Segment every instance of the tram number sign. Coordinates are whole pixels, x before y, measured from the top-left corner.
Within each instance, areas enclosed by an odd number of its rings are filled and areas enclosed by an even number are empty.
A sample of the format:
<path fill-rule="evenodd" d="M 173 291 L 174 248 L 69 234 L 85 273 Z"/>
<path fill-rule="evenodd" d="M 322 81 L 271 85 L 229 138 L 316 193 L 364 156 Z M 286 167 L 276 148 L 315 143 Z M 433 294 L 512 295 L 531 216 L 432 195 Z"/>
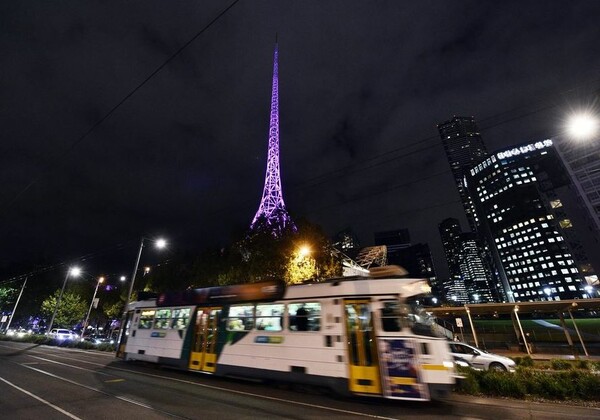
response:
<path fill-rule="evenodd" d="M 457 318 L 455 319 L 457 327 L 462 328 L 463 328 L 463 323 L 461 318 Z"/>

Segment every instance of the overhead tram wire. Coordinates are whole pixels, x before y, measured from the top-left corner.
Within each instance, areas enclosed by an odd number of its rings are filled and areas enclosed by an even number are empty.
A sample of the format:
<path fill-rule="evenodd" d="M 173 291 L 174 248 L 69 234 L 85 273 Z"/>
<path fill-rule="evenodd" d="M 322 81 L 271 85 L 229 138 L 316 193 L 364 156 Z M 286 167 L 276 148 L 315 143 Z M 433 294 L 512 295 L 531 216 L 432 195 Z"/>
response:
<path fill-rule="evenodd" d="M 416 153 L 423 152 L 437 147 L 441 147 L 442 143 L 436 142 L 436 143 L 395 156 L 382 161 L 376 162 L 368 166 L 362 166 L 348 165 L 311 178 L 299 184 L 293 185 L 286 189 L 291 194 L 303 189 L 316 187 L 330 182 L 335 178 L 346 175 L 352 175 L 388 164 L 410 156 Z M 439 141 L 439 135 L 432 135 L 409 143 L 402 146 L 371 157 L 364 160 L 360 163 L 375 161 L 390 154 L 395 153 L 419 144 L 434 140 Z M 558 106 L 555 104 L 541 108 L 484 126 L 479 129 L 483 130 L 490 129 L 534 114 Z M 241 206 L 239 202 L 235 207 L 229 206 L 215 210 L 210 214 L 219 214 L 229 211 L 233 209 L 240 210 L 245 206 L 249 206 L 255 201 L 252 199 L 247 199 Z M 489 120 L 495 118 L 500 115 L 505 115 L 513 112 L 513 110 L 486 117 L 480 121 Z M 429 175 L 424 177 L 413 180 L 413 184 L 432 177 Z M 435 176 L 440 176 L 451 171 L 447 170 L 435 174 Z"/>
<path fill-rule="evenodd" d="M 421 213 L 425 211 L 439 208 L 461 203 L 461 199 L 455 199 L 457 200 L 452 200 L 434 204 L 427 206 L 423 206 L 418 208 L 401 211 L 397 211 L 396 209 L 391 209 L 387 214 L 383 214 L 379 213 L 377 219 L 371 218 L 365 218 L 352 222 L 353 226 L 368 226 L 369 224 L 373 224 L 378 223 L 382 221 L 391 219 L 396 218 L 401 215 L 414 213 L 417 212 Z"/>
<path fill-rule="evenodd" d="M 115 244 L 97 251 L 92 252 L 76 257 L 71 258 L 66 262 L 61 262 L 45 266 L 29 272 L 15 275 L 6 280 L 0 282 L 0 285 L 6 282 L 11 282 L 23 279 L 24 277 L 33 276 L 58 269 L 59 268 L 67 266 L 75 261 L 81 262 L 93 259 L 113 251 L 122 249 L 134 243 L 133 240 L 125 243 L 122 242 Z"/>
<path fill-rule="evenodd" d="M 185 49 L 237 4 L 241 0 L 234 0 L 231 4 L 224 9 L 214 18 L 165 60 L 140 83 L 136 86 L 97 121 L 83 134 L 69 146 L 65 150 L 50 158 L 48 163 L 38 176 L 33 179 L 8 202 L 0 211 L 0 215 L 4 214 L 10 208 L 32 187 L 44 177 L 44 173 L 52 169 L 59 159 L 62 159 L 75 149 L 80 144 L 98 127 L 112 116 L 118 108 L 122 105 L 174 59 Z"/>
<path fill-rule="evenodd" d="M 331 180 L 331 176 L 354 174 L 378 167 L 412 155 L 419 152 L 425 151 L 440 145 L 440 143 L 435 143 L 385 160 L 368 166 L 356 168 L 348 172 L 352 167 L 348 166 L 314 177 L 303 183 L 289 188 L 293 191 L 314 186 L 322 185 Z M 366 194 L 357 196 L 338 204 L 333 204 L 311 209 L 311 213 L 320 213 L 326 210 L 344 205 L 347 203 L 357 201 L 378 195 L 383 194 L 446 174 L 452 171 L 448 169 L 403 183 L 394 185 L 384 189 Z M 552 105 L 547 105 L 524 114 L 522 114 L 482 127 L 482 131 L 488 129 L 526 117 L 542 111 L 556 107 L 558 105 L 554 104 Z M 427 141 L 438 140 L 439 136 L 435 135 L 420 139 L 387 152 L 367 159 L 362 162 L 374 161 L 383 156 L 400 151 Z M 53 270 L 63 266 L 67 263 L 62 262 L 54 265 L 44 267 L 40 269 L 27 273 L 14 276 L 7 280 L 0 283 L 3 284 L 20 280 L 26 276 L 34 275 Z M 454 200 L 448 202 L 395 213 L 393 214 L 406 214 L 458 203 L 461 200 Z M 73 260 L 81 261 L 101 255 L 114 248 L 123 247 L 123 244 L 117 244 L 113 246 L 97 252 L 86 254 L 82 256 L 74 258 Z M 497 118 L 498 116 L 510 114 L 516 110 L 510 110 L 481 119 L 480 121 L 485 121 Z M 219 209 L 212 213 L 218 214 L 229 209 Z M 321 182 L 310 184 L 312 181 L 324 178 Z M 246 202 L 249 206 L 250 201 Z"/>
<path fill-rule="evenodd" d="M 439 142 L 377 163 L 364 167 L 355 168 L 348 166 L 314 177 L 304 183 L 290 187 L 292 191 L 323 184 L 331 180 L 331 176 L 354 174 L 393 162 L 419 152 L 425 151 L 440 145 Z M 403 183 L 394 185 L 384 189 L 366 194 L 357 196 L 338 204 L 332 204 L 311 210 L 312 213 L 319 213 L 329 209 L 344 205 L 349 202 L 357 201 L 405 187 L 451 172 L 450 170 L 445 170 Z M 543 106 L 532 111 L 514 116 L 482 127 L 482 131 L 488 129 L 530 116 L 542 111 L 554 108 L 559 104 L 552 104 Z M 417 140 L 387 152 L 367 159 L 363 162 L 375 161 L 379 158 L 427 141 L 438 140 L 439 136 L 435 135 Z M 62 262 L 27 273 L 14 276 L 7 280 L 0 282 L 0 285 L 20 280 L 29 275 L 34 275 L 53 270 L 66 264 Z M 394 211 L 394 215 L 407 214 L 459 203 L 460 199 L 400 212 Z M 123 244 L 118 244 L 103 250 L 72 259 L 80 261 L 102 255 L 112 248 L 123 247 Z M 479 121 L 492 120 L 500 116 L 508 115 L 519 109 L 530 106 L 528 105 L 483 118 Z M 313 184 L 309 183 L 325 177 L 324 181 Z M 229 209 L 218 209 L 213 213 L 218 214 Z M 564 92 L 567 92 L 577 89 L 573 88 Z M 251 204 L 248 199 L 247 204 Z"/>
<path fill-rule="evenodd" d="M 340 204 L 332 204 L 325 206 L 316 208 L 316 209 L 311 208 L 311 213 L 318 213 L 325 210 L 347 204 L 348 203 L 365 199 L 375 196 L 388 193 L 395 190 L 413 185 L 419 182 L 425 181 L 436 177 L 445 174 L 452 172 L 448 169 L 413 180 L 399 184 L 396 184 L 380 190 L 376 191 L 372 191 L 368 193 L 356 195 L 355 197 L 345 200 Z"/>
<path fill-rule="evenodd" d="M 528 117 L 537 113 L 555 108 L 560 104 L 553 102 L 552 98 L 548 97 L 531 103 L 514 108 L 511 110 L 502 112 L 478 119 L 478 124 L 481 131 L 491 129 L 504 124 Z M 364 167 L 355 168 L 354 166 L 348 165 L 320 175 L 310 178 L 302 183 L 289 188 L 294 189 L 301 189 L 319 185 L 323 182 L 312 183 L 324 179 L 328 182 L 332 176 L 352 174 L 356 172 L 361 172 L 412 154 L 418 151 L 424 151 L 442 144 L 437 142 L 436 143 L 408 153 L 389 159 L 385 161 Z M 378 160 L 379 159 L 399 152 L 419 144 L 435 140 L 439 140 L 439 135 L 434 135 L 416 140 L 398 147 L 370 157 L 362 160 L 362 164 Z M 570 92 L 575 91 L 585 86 L 597 87 L 600 83 L 600 77 L 592 80 L 586 81 L 558 93 L 559 96 L 563 96 Z M 487 121 L 492 121 L 504 116 L 507 116 L 523 109 L 530 109 L 535 106 L 534 110 L 523 113 L 488 124 L 483 124 Z"/>

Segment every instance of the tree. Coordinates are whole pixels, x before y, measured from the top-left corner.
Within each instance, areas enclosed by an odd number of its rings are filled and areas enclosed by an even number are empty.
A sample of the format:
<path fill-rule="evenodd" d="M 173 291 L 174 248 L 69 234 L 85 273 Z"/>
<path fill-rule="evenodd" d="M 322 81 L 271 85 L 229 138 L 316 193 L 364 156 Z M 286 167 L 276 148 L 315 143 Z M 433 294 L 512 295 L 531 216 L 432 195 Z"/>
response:
<path fill-rule="evenodd" d="M 118 301 L 111 305 L 105 305 L 104 310 L 104 312 L 109 319 L 120 319 L 123 313 L 124 307 L 124 302 L 120 301 Z"/>
<path fill-rule="evenodd" d="M 65 292 L 63 295 L 54 320 L 54 326 L 59 327 L 70 328 L 74 325 L 83 320 L 88 309 L 86 304 L 79 295 L 69 292 Z M 60 290 L 57 290 L 54 294 L 42 302 L 41 311 L 48 319 L 51 317 L 55 309 L 58 298 L 60 294 Z"/>
<path fill-rule="evenodd" d="M 288 254 L 285 279 L 288 284 L 292 284 L 299 283 L 303 281 L 317 281 L 333 277 L 337 277 L 342 275 L 342 265 L 340 260 L 336 257 L 332 251 L 332 245 L 323 232 L 320 226 L 312 224 L 301 219 L 298 224 L 298 231 L 295 236 L 291 238 L 291 243 L 288 247 Z"/>
<path fill-rule="evenodd" d="M 0 310 L 2 310 L 14 303 L 15 299 L 16 300 L 18 289 L 10 287 L 0 287 Z"/>
<path fill-rule="evenodd" d="M 298 283 L 307 280 L 315 281 L 321 279 L 342 275 L 342 264 L 331 252 L 332 246 L 320 227 L 301 219 L 297 224 L 297 230 L 287 229 L 274 236 L 267 226 L 258 226 L 253 233 L 241 242 L 241 252 L 245 257 L 244 262 L 248 281 L 252 282 L 257 281 L 271 279 L 285 280 L 288 284 Z M 307 254 L 301 255 L 300 250 L 304 246 L 310 250 Z"/>
<path fill-rule="evenodd" d="M 302 283 L 303 281 L 317 277 L 318 273 L 315 259 L 310 256 L 310 249 L 307 245 L 305 245 L 292 253 L 292 255 L 288 260 L 286 276 L 286 283 L 293 284 Z"/>

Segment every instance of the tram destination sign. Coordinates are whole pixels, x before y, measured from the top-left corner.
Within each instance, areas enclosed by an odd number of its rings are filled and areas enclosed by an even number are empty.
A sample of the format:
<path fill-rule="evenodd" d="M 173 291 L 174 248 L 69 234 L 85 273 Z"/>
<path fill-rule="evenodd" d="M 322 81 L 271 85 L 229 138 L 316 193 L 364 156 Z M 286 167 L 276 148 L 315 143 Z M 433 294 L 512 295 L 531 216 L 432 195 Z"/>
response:
<path fill-rule="evenodd" d="M 274 301 L 282 298 L 285 291 L 285 283 L 276 281 L 262 282 L 216 287 L 192 289 L 179 292 L 169 292 L 159 295 L 157 299 L 157 306 L 178 306 L 191 305 L 208 306 L 240 302 L 270 301 Z"/>

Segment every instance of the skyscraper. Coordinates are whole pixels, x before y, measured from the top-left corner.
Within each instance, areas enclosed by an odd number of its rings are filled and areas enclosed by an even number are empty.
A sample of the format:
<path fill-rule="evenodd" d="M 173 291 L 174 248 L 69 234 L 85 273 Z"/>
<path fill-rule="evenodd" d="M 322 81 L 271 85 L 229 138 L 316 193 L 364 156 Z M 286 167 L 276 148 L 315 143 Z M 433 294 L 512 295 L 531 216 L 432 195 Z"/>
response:
<path fill-rule="evenodd" d="M 490 240 L 508 298 L 512 301 L 556 300 L 586 297 L 583 281 L 578 265 L 565 231 L 573 228 L 573 221 L 563 214 L 561 200 L 557 193 L 558 189 L 569 184 L 569 180 L 550 139 L 500 151 L 481 162 L 470 171 L 469 185 L 476 204 L 481 223 L 479 228 Z"/>
<path fill-rule="evenodd" d="M 467 218 L 471 231 L 476 231 L 477 227 L 477 216 L 474 210 L 473 203 L 469 191 L 465 182 L 465 175 L 467 175 L 469 170 L 488 155 L 477 126 L 473 117 L 458 117 L 454 116 L 451 120 L 438 124 L 438 129 L 451 169 Z"/>
<path fill-rule="evenodd" d="M 447 218 L 439 224 L 439 230 L 445 255 L 449 270 L 449 279 L 444 281 L 445 299 L 458 301 L 462 303 L 480 303 L 498 300 L 494 294 L 494 287 L 489 283 L 491 277 L 486 264 L 483 250 L 476 234 L 471 232 L 462 232 L 459 221 L 453 218 Z"/>
<path fill-rule="evenodd" d="M 274 235 L 278 235 L 286 228 L 296 229 L 286 209 L 283 198 L 280 174 L 279 151 L 279 113 L 278 90 L 278 45 L 276 42 L 274 53 L 274 59 L 271 103 L 267 165 L 266 170 L 264 187 L 260 204 L 249 229 L 254 230 L 259 224 L 263 224 L 272 231 Z"/>
<path fill-rule="evenodd" d="M 464 282 L 469 302 L 474 303 L 479 303 L 492 302 L 498 298 L 494 294 L 495 288 L 490 283 L 490 278 L 478 239 L 475 233 L 471 232 L 463 232 L 460 236 L 460 245 L 459 264 L 461 276 Z"/>
<path fill-rule="evenodd" d="M 473 237 L 469 239 L 473 245 L 478 247 L 485 278 L 472 279 L 468 277 L 468 273 L 461 273 L 459 258 L 465 258 L 464 254 L 455 253 L 448 261 L 449 268 L 452 272 L 451 279 L 457 286 L 462 281 L 467 289 L 473 288 L 476 283 L 479 287 L 487 284 L 491 289 L 486 291 L 482 289 L 476 291 L 472 290 L 469 296 L 469 300 L 473 300 L 473 296 L 493 296 L 493 300 L 504 300 L 502 295 L 496 288 L 494 261 L 490 253 L 490 246 L 485 240 L 484 236 L 478 231 L 479 221 L 467 180 L 470 169 L 488 156 L 487 151 L 476 123 L 473 117 L 459 117 L 455 116 L 451 120 L 438 124 L 438 129 L 444 148 L 466 216 L 471 232 L 477 233 L 477 237 Z M 463 246 L 462 239 L 457 237 L 453 247 L 463 253 Z M 471 266 L 463 264 L 463 268 Z"/>
<path fill-rule="evenodd" d="M 574 140 L 569 140 L 564 137 L 555 142 L 555 146 L 569 173 L 580 198 L 588 211 L 593 222 L 597 234 L 600 234 L 600 139 L 596 139 L 577 142 Z"/>
<path fill-rule="evenodd" d="M 452 218 L 447 218 L 441 222 L 438 226 L 444 252 L 449 271 L 449 277 L 453 280 L 461 277 L 460 274 L 460 255 L 461 243 L 460 235 L 463 233 L 458 219 Z"/>

